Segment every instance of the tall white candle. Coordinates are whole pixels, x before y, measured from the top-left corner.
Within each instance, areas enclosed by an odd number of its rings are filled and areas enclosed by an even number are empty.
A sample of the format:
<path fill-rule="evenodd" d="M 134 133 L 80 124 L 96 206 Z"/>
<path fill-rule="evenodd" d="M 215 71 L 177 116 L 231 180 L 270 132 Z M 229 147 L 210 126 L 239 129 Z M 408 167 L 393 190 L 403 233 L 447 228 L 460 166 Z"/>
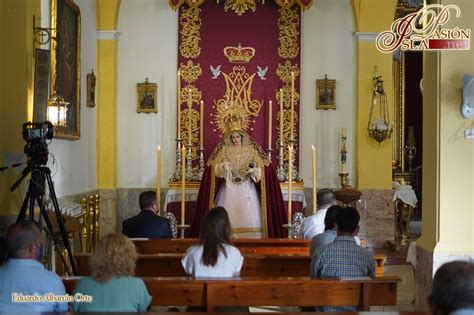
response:
<path fill-rule="evenodd" d="M 177 136 L 178 140 L 180 138 L 181 120 L 181 108 L 180 95 L 181 91 L 180 85 L 181 87 L 180 80 L 180 72 L 178 69 L 177 76 Z"/>
<path fill-rule="evenodd" d="M 202 151 L 203 147 L 203 118 L 204 120 L 203 110 L 204 104 L 203 106 L 203 102 L 201 99 L 200 104 L 200 148 Z"/>
<path fill-rule="evenodd" d="M 269 150 L 271 148 L 272 140 L 272 102 L 270 99 L 269 104 L 269 118 L 268 139 L 268 146 Z"/>
<path fill-rule="evenodd" d="M 280 88 L 280 145 L 283 146 L 283 121 L 284 117 L 283 112 L 283 89 Z"/>
<path fill-rule="evenodd" d="M 161 167 L 161 148 L 159 145 L 157 148 L 157 191 L 157 203 L 159 211 L 161 210 Z"/>
<path fill-rule="evenodd" d="M 291 225 L 292 209 L 292 157 L 292 152 L 293 150 L 291 145 L 289 145 L 288 148 L 288 175 L 288 224 Z"/>
<path fill-rule="evenodd" d="M 316 184 L 316 149 L 314 145 L 311 146 L 312 150 L 312 184 L 313 206 L 313 213 L 316 213 L 317 207 L 316 209 L 317 205 L 316 199 L 317 201 Z"/>
<path fill-rule="evenodd" d="M 192 100 L 192 91 L 190 88 L 188 91 L 188 143 L 186 144 L 191 145 L 192 145 L 192 133 L 191 118 Z"/>
<path fill-rule="evenodd" d="M 185 173 L 186 165 L 186 149 L 184 145 L 183 145 L 181 149 L 182 158 L 181 171 L 181 220 L 181 224 L 184 225 L 185 223 L 185 185 L 186 177 Z"/>
<path fill-rule="evenodd" d="M 293 70 L 291 73 L 291 109 L 290 116 L 291 130 L 290 139 L 293 140 L 294 138 L 294 113 L 295 91 L 294 82 L 295 78 Z"/>

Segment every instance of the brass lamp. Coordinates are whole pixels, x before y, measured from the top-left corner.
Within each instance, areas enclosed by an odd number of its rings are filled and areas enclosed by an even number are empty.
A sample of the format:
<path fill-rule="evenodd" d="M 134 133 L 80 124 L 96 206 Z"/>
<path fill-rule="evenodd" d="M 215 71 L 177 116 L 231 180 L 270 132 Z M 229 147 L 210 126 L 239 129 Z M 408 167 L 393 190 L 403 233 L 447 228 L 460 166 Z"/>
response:
<path fill-rule="evenodd" d="M 381 76 L 375 76 L 373 79 L 374 84 L 374 88 L 372 98 L 372 103 L 369 116 L 368 127 L 369 138 L 370 137 L 376 140 L 379 144 L 384 141 L 390 138 L 393 129 L 390 123 L 389 116 L 388 106 L 386 93 L 384 92 L 383 81 Z"/>
<path fill-rule="evenodd" d="M 50 97 L 47 103 L 48 107 L 47 114 L 48 120 L 56 127 L 63 127 L 67 125 L 67 107 L 69 104 L 69 102 L 65 102 L 63 98 L 55 93 Z"/>

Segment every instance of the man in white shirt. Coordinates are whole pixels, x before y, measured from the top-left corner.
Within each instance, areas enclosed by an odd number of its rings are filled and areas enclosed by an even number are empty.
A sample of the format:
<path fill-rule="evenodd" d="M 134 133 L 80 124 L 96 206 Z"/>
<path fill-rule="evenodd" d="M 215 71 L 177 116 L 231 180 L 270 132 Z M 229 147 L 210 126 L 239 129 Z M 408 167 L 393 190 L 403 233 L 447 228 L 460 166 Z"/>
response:
<path fill-rule="evenodd" d="M 337 203 L 334 192 L 331 190 L 326 188 L 318 191 L 317 196 L 317 200 L 318 210 L 316 213 L 305 218 L 303 225 L 302 231 L 304 239 L 312 239 L 316 235 L 324 232 L 325 228 L 324 221 L 325 216 L 328 208 Z"/>

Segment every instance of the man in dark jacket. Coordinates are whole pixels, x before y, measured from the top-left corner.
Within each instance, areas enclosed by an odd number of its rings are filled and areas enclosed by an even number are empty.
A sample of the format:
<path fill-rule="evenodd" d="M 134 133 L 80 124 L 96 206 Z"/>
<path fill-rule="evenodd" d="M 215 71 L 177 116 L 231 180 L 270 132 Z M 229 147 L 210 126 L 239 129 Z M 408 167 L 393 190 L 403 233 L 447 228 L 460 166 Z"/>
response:
<path fill-rule="evenodd" d="M 122 222 L 122 233 L 131 238 L 148 238 L 152 239 L 165 238 L 172 238 L 172 233 L 169 221 L 168 219 L 161 217 L 157 215 L 159 208 L 157 204 L 157 196 L 155 191 L 147 191 L 140 194 L 139 199 L 140 213 Z"/>

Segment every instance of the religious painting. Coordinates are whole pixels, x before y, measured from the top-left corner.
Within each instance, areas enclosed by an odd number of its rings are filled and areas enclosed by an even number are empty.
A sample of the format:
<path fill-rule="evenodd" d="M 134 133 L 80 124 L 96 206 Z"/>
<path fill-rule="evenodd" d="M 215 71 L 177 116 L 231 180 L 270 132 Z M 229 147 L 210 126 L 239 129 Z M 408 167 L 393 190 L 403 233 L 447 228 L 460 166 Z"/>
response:
<path fill-rule="evenodd" d="M 137 113 L 157 113 L 157 83 L 150 83 L 146 77 L 145 82 L 137 84 Z"/>
<path fill-rule="evenodd" d="M 316 80 L 316 109 L 331 109 L 336 110 L 336 80 L 327 79 L 327 75 L 325 75 L 325 78 Z"/>
<path fill-rule="evenodd" d="M 92 72 L 87 74 L 87 88 L 86 92 L 87 100 L 86 105 L 89 107 L 95 107 L 95 93 L 96 81 L 96 77 L 93 70 L 92 71 Z"/>
<path fill-rule="evenodd" d="M 66 126 L 55 126 L 55 136 L 59 138 L 74 140 L 80 138 L 80 33 L 81 25 L 80 14 L 80 10 L 73 0 L 51 0 L 51 18 L 52 36 L 55 40 L 51 40 L 51 94 L 55 93 L 69 103 L 66 118 Z"/>

